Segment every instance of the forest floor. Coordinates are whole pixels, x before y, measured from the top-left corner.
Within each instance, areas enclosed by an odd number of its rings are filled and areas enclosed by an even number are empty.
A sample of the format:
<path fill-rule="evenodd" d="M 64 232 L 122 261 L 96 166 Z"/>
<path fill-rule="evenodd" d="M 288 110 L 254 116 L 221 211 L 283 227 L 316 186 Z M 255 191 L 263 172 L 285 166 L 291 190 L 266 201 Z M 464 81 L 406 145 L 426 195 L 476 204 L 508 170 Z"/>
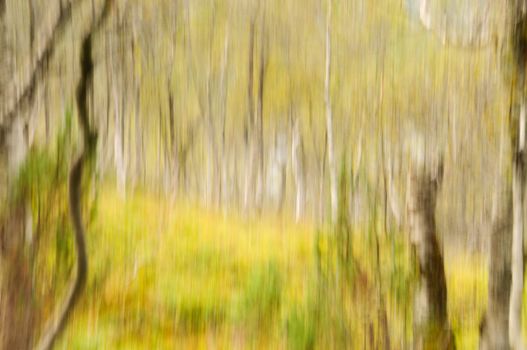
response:
<path fill-rule="evenodd" d="M 387 235 L 378 230 L 379 224 L 352 233 L 353 259 L 348 259 L 349 268 L 345 268 L 338 258 L 331 234 L 318 231 L 310 224 L 297 224 L 276 216 L 251 219 L 200 208 L 189 204 L 171 203 L 153 195 L 135 194 L 123 199 L 114 191 L 106 189 L 100 195 L 96 220 L 89 229 L 89 278 L 87 287 L 59 345 L 59 349 L 248 348 L 374 348 L 388 336 L 392 349 L 403 349 L 409 346 L 411 338 L 412 280 L 411 255 L 402 234 Z M 486 262 L 481 256 L 457 255 L 445 259 L 447 277 L 449 315 L 459 349 L 477 348 L 478 326 L 486 304 Z M 383 329 L 382 313 L 386 314 L 387 324 Z"/>

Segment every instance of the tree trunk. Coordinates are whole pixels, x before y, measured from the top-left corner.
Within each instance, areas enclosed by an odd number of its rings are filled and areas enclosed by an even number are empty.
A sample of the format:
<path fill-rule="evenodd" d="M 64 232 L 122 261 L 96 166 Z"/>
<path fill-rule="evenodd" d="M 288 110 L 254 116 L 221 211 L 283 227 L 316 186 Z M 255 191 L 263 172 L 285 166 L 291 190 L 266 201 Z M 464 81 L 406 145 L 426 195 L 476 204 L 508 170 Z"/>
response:
<path fill-rule="evenodd" d="M 510 29 L 510 40 L 514 74 L 511 85 L 511 114 L 510 118 L 511 128 L 511 144 L 513 152 L 512 167 L 512 256 L 512 280 L 509 310 L 509 341 L 512 349 L 523 349 L 521 322 L 523 287 L 524 280 L 523 271 L 523 217 L 524 207 L 523 203 L 525 190 L 525 154 L 526 130 L 525 70 L 527 59 L 525 48 L 527 24 L 526 0 L 513 0 L 510 4 L 511 8 Z"/>
<path fill-rule="evenodd" d="M 140 83 L 136 82 L 135 107 L 135 163 L 134 186 L 137 186 L 139 184 L 144 184 L 145 178 L 144 180 L 143 172 L 145 167 L 144 154 L 143 130 L 143 126 L 141 120 L 141 104 Z"/>
<path fill-rule="evenodd" d="M 228 84 L 227 73 L 229 58 L 229 29 L 228 22 L 224 39 L 224 50 L 222 59 L 220 84 L 221 122 L 220 128 L 221 128 L 219 152 L 221 152 L 219 156 L 221 163 L 220 171 L 219 192 L 219 204 L 224 205 L 228 200 L 228 194 L 226 193 L 229 186 L 227 183 L 227 170 L 226 141 L 226 137 L 227 105 Z"/>
<path fill-rule="evenodd" d="M 6 21 L 7 17 L 6 14 L 7 10 L 6 5 L 6 0 L 0 0 L 0 115 L 2 118 L 6 111 L 5 107 L 7 104 L 8 94 L 7 94 L 10 75 L 12 73 L 11 66 L 11 53 L 8 35 L 8 30 Z M 0 141 L 7 135 L 0 135 Z M 0 117 L 0 123 L 4 122 Z"/>
<path fill-rule="evenodd" d="M 0 199 L 8 204 L 0 219 L 0 349 L 29 349 L 32 343 L 33 329 L 32 284 L 30 264 L 25 253 L 25 235 L 27 222 L 26 215 L 27 208 L 23 193 L 20 199 L 13 201 L 10 195 L 10 190 L 27 155 L 27 146 L 24 135 L 24 122 L 18 115 L 7 128 L 0 130 Z M 11 53 L 6 22 L 6 0 L 0 0 L 0 116 L 5 115 L 5 107 L 8 103 L 10 87 L 12 76 Z M 0 126 L 5 121 L 0 119 Z"/>
<path fill-rule="evenodd" d="M 172 198 L 177 198 L 178 194 L 179 184 L 179 151 L 178 142 L 175 135 L 176 131 L 175 120 L 174 99 L 172 89 L 170 81 L 167 85 L 168 96 L 169 112 L 169 132 L 171 144 L 171 155 L 170 160 L 171 178 L 172 176 L 171 184 Z"/>
<path fill-rule="evenodd" d="M 117 92 L 114 89 L 114 108 L 115 106 L 114 115 L 114 160 L 115 164 L 117 185 L 119 193 L 124 197 L 126 193 L 126 171 L 124 149 L 124 132 L 123 128 L 124 124 L 123 119 L 124 121 L 124 111 L 120 111 Z"/>
<path fill-rule="evenodd" d="M 114 157 L 114 163 L 116 179 L 118 191 L 122 196 L 126 196 L 126 167 L 124 141 L 125 137 L 124 122 L 125 109 L 124 96 L 124 90 L 125 86 L 124 79 L 121 75 L 121 86 L 117 87 L 117 79 L 116 75 L 120 73 L 122 74 L 122 69 L 118 66 L 124 62 L 117 62 L 118 58 L 114 58 L 114 54 L 111 54 L 112 63 L 110 64 L 112 71 L 112 76 L 114 77 L 113 86 L 114 110 Z M 110 50 L 115 50 L 115 47 L 110 46 Z M 119 87 L 121 91 L 119 95 Z M 111 40 L 109 45 L 112 45 Z"/>
<path fill-rule="evenodd" d="M 213 60 L 212 56 L 213 52 L 214 35 L 216 28 L 216 15 L 214 7 L 211 24 L 211 30 L 209 40 L 209 51 L 208 64 L 206 78 L 206 87 L 205 91 L 206 97 L 206 110 L 202 110 L 205 115 L 205 122 L 207 126 L 207 143 L 208 147 L 206 159 L 207 159 L 206 170 L 206 184 L 205 201 L 207 205 L 217 206 L 219 197 L 220 181 L 219 172 L 219 157 L 218 144 L 216 138 L 217 133 L 214 112 L 213 97 L 216 93 L 213 89 Z M 204 101 L 201 105 L 205 105 Z"/>
<path fill-rule="evenodd" d="M 245 168 L 244 199 L 243 201 L 244 205 L 244 210 L 247 214 L 252 198 L 251 194 L 254 189 L 253 186 L 253 152 L 253 143 L 251 139 L 254 122 L 254 99 L 253 90 L 254 60 L 255 26 L 255 20 L 253 16 L 250 25 L 248 73 L 248 106 L 247 117 L 245 123 L 244 135 L 246 159 Z"/>
<path fill-rule="evenodd" d="M 518 134 L 513 162 L 512 181 L 512 197 L 513 215 L 512 238 L 512 282 L 510 298 L 509 325 L 509 333 L 510 343 L 513 349 L 523 349 L 523 344 L 521 326 L 521 316 L 523 292 L 523 212 L 523 202 L 525 190 L 525 168 L 524 164 L 525 142 L 525 127 L 526 117 L 525 105 L 522 100 L 520 108 L 520 113 L 518 121 Z"/>
<path fill-rule="evenodd" d="M 13 185 L 27 153 L 27 146 L 24 141 L 22 120 L 18 118 L 13 121 L 4 145 L 2 165 L 7 170 L 1 184 L 5 186 L 6 192 L 2 197 L 9 202 L 9 206 L 3 214 L 0 224 L 0 239 L 1 243 L 0 258 L 0 349 L 29 349 L 32 343 L 33 331 L 34 310 L 31 302 L 33 295 L 31 268 L 26 251 L 25 234 L 28 230 L 26 217 L 27 209 L 24 193 L 21 198 L 13 199 L 9 192 Z"/>
<path fill-rule="evenodd" d="M 0 253 L 0 262 L 1 266 L 0 273 L 0 349 L 29 349 L 32 344 L 34 325 L 34 311 L 31 301 L 33 297 L 32 278 L 30 271 L 29 260 L 25 253 L 24 234 L 26 221 L 25 217 L 26 205 L 22 202 L 12 204 L 10 209 L 5 214 L 0 227 L 0 238 L 2 242 L 2 249 Z"/>
<path fill-rule="evenodd" d="M 31 265 L 26 253 L 25 245 L 28 240 L 24 233 L 31 232 L 28 227 L 26 195 L 21 187 L 17 198 L 10 197 L 10 191 L 26 158 L 28 147 L 27 126 L 22 118 L 25 110 L 33 105 L 34 90 L 45 77 L 47 65 L 42 64 L 51 57 L 54 46 L 64 26 L 71 14 L 70 10 L 60 13 L 53 31 L 44 49 L 39 55 L 28 83 L 9 110 L 2 110 L 3 119 L 0 128 L 3 132 L 0 136 L 0 178 L 3 191 L 1 200 L 8 200 L 8 209 L 3 213 L 0 225 L 0 349 L 27 349 L 32 346 L 34 329 L 33 320 Z M 77 275 L 58 317 L 52 320 L 51 326 L 43 335 L 42 340 L 37 344 L 37 349 L 49 349 L 64 326 L 68 315 L 78 295 L 86 274 L 86 260 L 80 214 L 80 205 L 79 196 L 83 153 L 72 172 L 70 187 L 70 198 L 77 250 Z M 83 108 L 78 107 L 82 126 L 86 126 L 88 122 L 87 111 L 87 89 L 78 89 L 78 99 L 83 101 Z M 82 60 L 84 88 L 88 79 L 86 71 L 92 72 L 93 66 L 91 59 L 91 39 L 83 45 L 83 52 L 90 51 L 90 60 Z M 6 31 L 0 30 L 0 60 L 3 64 L 10 61 L 5 58 L 10 52 L 4 45 Z M 84 127 L 84 143 L 94 150 L 96 139 Z M 0 0 L 0 28 L 5 29 L 5 0 Z M 5 74 L 0 74 L 0 92 L 9 91 L 8 81 Z M 0 94 L 0 105 L 5 107 L 6 97 Z M 106 1 L 105 12 L 106 14 L 110 1 Z"/>
<path fill-rule="evenodd" d="M 257 111 L 255 125 L 256 136 L 255 139 L 257 143 L 256 149 L 256 156 L 257 162 L 256 166 L 257 170 L 256 198 L 255 202 L 257 211 L 260 212 L 262 208 L 263 202 L 264 186 L 265 188 L 264 179 L 265 164 L 264 161 L 264 143 L 263 126 L 264 96 L 265 83 L 267 63 L 266 50 L 265 16 L 263 17 L 261 26 L 260 61 L 258 87 L 258 94 Z"/>
<path fill-rule="evenodd" d="M 438 192 L 442 174 L 441 161 L 431 170 L 429 164 L 425 164 L 424 154 L 414 159 L 409 178 L 408 217 L 412 244 L 416 253 L 419 270 L 419 280 L 414 300 L 414 349 L 453 349 L 455 345 L 452 333 L 449 326 L 447 314 L 447 288 L 443 260 L 436 235 L 435 212 L 437 191 Z M 425 145 L 417 145 L 413 148 L 422 152 Z"/>
<path fill-rule="evenodd" d="M 512 187 L 509 179 L 504 181 L 503 161 L 505 133 L 505 118 L 502 118 L 500 129 L 499 158 L 496 171 L 495 188 L 492 200 L 492 225 L 490 233 L 489 254 L 488 307 L 480 325 L 480 350 L 487 350 L 497 349 L 502 350 L 509 349 L 509 308 L 511 284 L 511 257 L 510 250 L 512 246 Z"/>
<path fill-rule="evenodd" d="M 81 77 L 76 90 L 76 98 L 78 113 L 79 128 L 82 135 L 82 150 L 70 170 L 69 177 L 69 206 L 76 252 L 76 272 L 69 284 L 66 296 L 59 305 L 57 312 L 51 319 L 36 346 L 37 350 L 48 350 L 52 349 L 56 341 L 64 329 L 73 309 L 80 297 L 87 279 L 88 269 L 88 264 L 85 239 L 85 230 L 81 210 L 83 168 L 85 163 L 95 153 L 97 141 L 97 132 L 91 128 L 88 107 L 88 92 L 93 86 L 94 64 L 92 56 L 93 37 L 94 33 L 98 32 L 109 15 L 113 4 L 113 0 L 105 0 L 104 7 L 98 18 L 92 22 L 89 32 L 84 36 L 80 55 Z"/>
<path fill-rule="evenodd" d="M 292 158 L 293 174 L 296 188 L 295 209 L 295 218 L 297 222 L 302 218 L 304 210 L 305 194 L 305 177 L 304 166 L 305 158 L 302 138 L 299 125 L 299 121 L 295 118 L 293 122 L 292 135 Z"/>
<path fill-rule="evenodd" d="M 507 188 L 501 192 L 498 196 L 490 237 L 488 296 L 488 302 L 487 311 L 480 327 L 480 349 L 485 350 L 494 350 L 509 349 L 509 322 L 508 318 L 511 282 L 511 259 L 510 250 L 512 243 L 512 196 L 510 182 Z"/>
<path fill-rule="evenodd" d="M 331 65 L 331 16 L 332 8 L 331 4 L 332 0 L 328 0 L 328 5 L 326 27 L 325 59 L 325 97 L 326 119 L 327 146 L 328 156 L 328 161 L 330 180 L 331 219 L 334 224 L 337 220 L 338 208 L 338 200 L 337 177 L 335 163 L 333 131 L 333 119 L 331 102 L 330 91 Z"/>

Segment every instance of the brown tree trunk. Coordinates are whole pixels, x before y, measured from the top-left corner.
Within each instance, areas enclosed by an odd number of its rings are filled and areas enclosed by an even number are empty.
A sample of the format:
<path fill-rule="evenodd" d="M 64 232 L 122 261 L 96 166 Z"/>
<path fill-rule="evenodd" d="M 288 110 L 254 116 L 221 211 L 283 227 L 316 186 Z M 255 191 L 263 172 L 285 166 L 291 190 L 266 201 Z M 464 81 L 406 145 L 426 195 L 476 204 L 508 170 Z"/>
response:
<path fill-rule="evenodd" d="M 31 302 L 33 290 L 30 263 L 25 251 L 24 235 L 26 220 L 26 206 L 24 201 L 17 201 L 6 212 L 1 222 L 0 233 L 1 248 L 0 257 L 0 349 L 31 349 L 34 327 L 34 309 Z"/>
<path fill-rule="evenodd" d="M 29 349 L 32 343 L 34 314 L 31 303 L 32 297 L 32 282 L 30 264 L 25 253 L 26 211 L 26 203 L 24 194 L 14 201 L 10 195 L 10 189 L 27 154 L 27 147 L 24 137 L 24 121 L 17 117 L 0 133 L 0 199 L 8 204 L 0 219 L 0 349 Z M 7 14 L 6 0 L 0 0 L 0 116 L 4 115 L 9 96 L 10 84 L 12 78 L 11 63 L 11 53 L 6 22 Z M 0 128 L 5 120 L 0 119 Z"/>
<path fill-rule="evenodd" d="M 419 269 L 419 280 L 414 299 L 414 349 L 454 349 L 455 345 L 452 333 L 449 326 L 447 314 L 447 288 L 443 260 L 436 234 L 435 214 L 436 200 L 442 174 L 441 162 L 437 163 L 431 170 L 430 163 L 426 163 L 425 157 L 422 153 L 420 157 L 415 157 L 409 177 L 408 217 L 412 244 L 415 250 Z M 424 150 L 425 145 L 416 145 L 414 149 Z"/>
<path fill-rule="evenodd" d="M 0 349 L 27 349 L 31 348 L 34 329 L 33 323 L 34 319 L 34 309 L 32 304 L 33 292 L 31 266 L 27 251 L 28 234 L 32 230 L 31 221 L 27 219 L 28 209 L 26 193 L 22 188 L 17 198 L 13 198 L 10 192 L 14 185 L 27 154 L 27 140 L 24 136 L 24 121 L 17 117 L 11 125 L 7 136 L 2 143 L 2 160 L 0 166 L 8 171 L 4 172 L 1 180 L 6 192 L 2 194 L 8 205 L 0 221 Z"/>

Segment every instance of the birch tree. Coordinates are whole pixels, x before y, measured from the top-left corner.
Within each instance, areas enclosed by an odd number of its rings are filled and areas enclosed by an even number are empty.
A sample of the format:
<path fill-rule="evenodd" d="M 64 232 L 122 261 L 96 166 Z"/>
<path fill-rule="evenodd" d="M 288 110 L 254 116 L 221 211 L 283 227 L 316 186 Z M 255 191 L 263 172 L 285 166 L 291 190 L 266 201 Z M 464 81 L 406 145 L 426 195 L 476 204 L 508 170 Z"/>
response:
<path fill-rule="evenodd" d="M 442 160 L 440 156 L 427 154 L 424 139 L 418 135 L 413 141 L 412 163 L 408 179 L 409 193 L 407 210 L 412 244 L 415 248 L 419 270 L 418 285 L 414 300 L 414 348 L 419 349 L 455 349 L 453 334 L 450 328 L 447 315 L 447 290 L 443 259 L 437 238 L 435 218 L 435 210 L 437 198 L 442 179 L 443 171 Z"/>
<path fill-rule="evenodd" d="M 338 210 L 338 194 L 337 173 L 335 161 L 335 152 L 333 132 L 333 117 L 330 92 L 331 72 L 331 29 L 332 7 L 332 0 L 328 0 L 327 7 L 326 27 L 325 36 L 325 69 L 324 92 L 326 115 L 326 129 L 328 164 L 329 169 L 330 185 L 331 220 L 333 224 L 337 221 Z"/>
<path fill-rule="evenodd" d="M 292 123 L 292 132 L 291 151 L 293 178 L 294 176 L 296 190 L 295 199 L 295 218 L 297 222 L 302 218 L 304 210 L 305 196 L 305 158 L 303 141 L 298 118 L 294 117 Z"/>
<path fill-rule="evenodd" d="M 459 30 L 459 26 L 453 25 L 454 20 L 443 17 L 438 20 L 434 14 L 430 0 L 419 0 L 419 19 L 425 28 L 435 34 L 443 44 L 464 47 L 481 47 L 489 44 L 494 37 L 501 38 L 504 54 L 502 58 L 502 70 L 505 80 L 504 84 L 510 96 L 509 122 L 510 126 L 512 181 L 508 182 L 510 187 L 510 197 L 507 190 L 501 198 L 504 202 L 499 207 L 507 208 L 508 201 L 512 196 L 512 217 L 505 214 L 495 216 L 490 242 L 512 242 L 509 246 L 505 244 L 495 244 L 491 246 L 489 286 L 489 307 L 481 328 L 482 332 L 482 348 L 499 348 L 504 344 L 509 344 L 514 349 L 523 349 L 523 342 L 521 332 L 521 316 L 524 274 L 523 269 L 523 222 L 525 183 L 525 86 L 525 65 L 527 61 L 526 43 L 527 39 L 527 2 L 523 0 L 509 0 L 504 3 L 505 11 L 501 7 L 492 9 L 491 2 L 484 2 L 478 6 L 469 7 L 463 15 L 464 22 L 469 24 L 468 28 Z M 504 33 L 492 33 L 492 22 L 491 13 L 506 13 Z M 511 282 L 509 302 L 504 299 L 509 287 L 509 277 Z M 506 312 L 508 316 L 508 325 L 503 318 Z M 511 278 L 507 266 L 510 262 Z"/>

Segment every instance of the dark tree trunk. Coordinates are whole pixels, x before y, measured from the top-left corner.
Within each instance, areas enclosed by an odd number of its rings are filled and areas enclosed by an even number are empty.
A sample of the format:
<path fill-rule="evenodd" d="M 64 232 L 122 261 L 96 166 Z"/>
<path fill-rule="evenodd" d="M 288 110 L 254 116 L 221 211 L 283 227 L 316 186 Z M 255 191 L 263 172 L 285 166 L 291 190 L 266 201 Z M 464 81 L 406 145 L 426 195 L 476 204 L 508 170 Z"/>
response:
<path fill-rule="evenodd" d="M 1 222 L 0 233 L 1 250 L 0 255 L 0 341 L 0 349 L 31 349 L 33 334 L 34 309 L 31 302 L 33 293 L 32 281 L 29 260 L 25 253 L 24 234 L 26 222 L 26 207 L 23 200 L 16 204 L 12 205 Z"/>
<path fill-rule="evenodd" d="M 6 0 L 0 0 L 0 200 L 7 202 L 8 206 L 2 213 L 0 220 L 0 349 L 29 349 L 32 344 L 34 315 L 31 303 L 32 297 L 32 282 L 30 265 L 25 252 L 26 213 L 25 196 L 23 192 L 16 201 L 10 197 L 10 189 L 24 159 L 27 150 L 23 135 L 23 121 L 19 118 L 4 126 L 5 106 L 9 104 L 10 82 L 12 77 L 11 52 L 6 22 L 7 14 Z"/>
<path fill-rule="evenodd" d="M 443 259 L 437 238 L 435 219 L 436 198 L 442 175 L 442 169 L 441 162 L 431 170 L 429 164 L 425 165 L 425 159 L 415 161 L 410 171 L 409 188 L 408 215 L 412 244 L 415 249 L 419 271 L 419 280 L 414 299 L 414 349 L 455 349 L 455 342 L 449 325 L 447 313 L 447 290 Z M 418 145 L 415 149 L 424 149 L 424 145 Z"/>

